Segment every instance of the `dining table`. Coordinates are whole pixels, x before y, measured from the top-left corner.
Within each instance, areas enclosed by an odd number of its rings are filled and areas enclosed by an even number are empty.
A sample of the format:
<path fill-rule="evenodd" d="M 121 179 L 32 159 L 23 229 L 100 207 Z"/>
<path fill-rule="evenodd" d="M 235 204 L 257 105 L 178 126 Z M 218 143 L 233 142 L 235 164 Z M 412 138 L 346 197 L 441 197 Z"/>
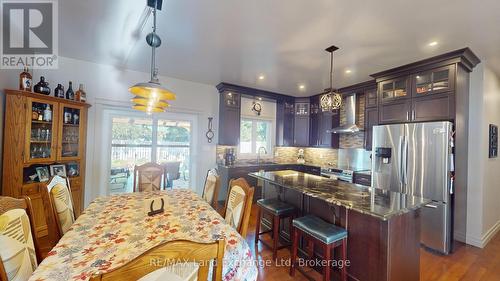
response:
<path fill-rule="evenodd" d="M 249 246 L 245 240 L 236 230 L 226 223 L 223 217 L 218 213 L 196 193 L 189 189 L 168 190 L 145 192 L 126 193 L 96 198 L 83 212 L 33 273 L 29 280 L 38 281 L 89 280 L 93 275 L 105 273 L 124 265 L 152 248 L 168 241 L 181 240 L 187 240 L 202 243 L 210 243 L 216 240 L 225 239 L 225 250 L 223 260 L 223 280 L 230 280 L 253 281 L 257 279 L 257 267 Z M 161 197 L 165 199 L 164 212 L 152 216 L 148 216 L 144 206 L 148 199 Z"/>

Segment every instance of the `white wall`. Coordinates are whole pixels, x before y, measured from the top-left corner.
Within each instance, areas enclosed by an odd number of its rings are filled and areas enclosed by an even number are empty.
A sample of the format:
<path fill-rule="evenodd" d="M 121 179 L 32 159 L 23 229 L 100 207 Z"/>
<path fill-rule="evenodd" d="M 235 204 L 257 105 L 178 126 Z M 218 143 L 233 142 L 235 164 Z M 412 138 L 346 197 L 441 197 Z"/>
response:
<path fill-rule="evenodd" d="M 475 68 L 471 76 L 469 107 L 469 157 L 467 213 L 467 235 L 466 240 L 468 244 L 480 247 L 484 247 L 500 228 L 500 185 L 498 174 L 500 171 L 500 159 L 496 158 L 488 159 L 488 144 L 489 124 L 494 124 L 500 127 L 500 79 L 488 68 L 487 63 L 483 62 Z"/>
<path fill-rule="evenodd" d="M 481 155 L 483 155 L 485 163 L 484 168 L 484 184 L 483 188 L 484 192 L 483 203 L 483 234 L 487 236 L 489 231 L 492 231 L 493 227 L 500 228 L 500 182 L 499 178 L 500 168 L 500 158 L 488 158 L 488 154 L 487 152 Z M 500 78 L 495 75 L 489 68 L 486 67 L 484 77 L 484 107 L 485 119 L 482 125 L 483 133 L 486 139 L 482 144 L 486 152 L 488 149 L 488 144 L 489 124 L 500 126 Z"/>
<path fill-rule="evenodd" d="M 267 100 L 258 101 L 261 105 L 261 113 L 259 117 L 256 112 L 252 110 L 253 102 L 257 100 L 254 99 L 245 97 L 241 97 L 241 115 L 245 117 L 249 117 L 253 118 L 258 117 L 265 119 L 271 120 L 275 120 L 276 118 L 276 102 L 274 101 L 265 101 Z"/>
<path fill-rule="evenodd" d="M 68 81 L 72 81 L 76 88 L 79 83 L 85 83 L 89 103 L 92 105 L 89 112 L 87 144 L 87 156 L 86 189 L 85 200 L 86 204 L 98 195 L 102 194 L 98 179 L 103 173 L 107 173 L 107 168 L 102 165 L 102 159 L 109 156 L 99 154 L 103 145 L 103 111 L 111 108 L 120 110 L 129 108 L 131 96 L 128 92 L 127 88 L 138 82 L 149 81 L 149 74 L 145 73 L 116 68 L 112 66 L 92 63 L 68 58 L 60 57 L 58 70 L 35 70 L 33 74 L 36 83 L 41 75 L 45 76 L 52 89 L 59 83 L 67 87 Z M 196 190 L 201 192 L 204 176 L 207 170 L 216 164 L 215 160 L 216 138 L 210 145 L 206 140 L 205 135 L 209 116 L 214 117 L 214 129 L 217 130 L 218 118 L 218 93 L 215 86 L 160 76 L 160 80 L 162 84 L 177 94 L 177 100 L 172 102 L 172 107 L 168 108 L 168 112 L 193 114 L 197 116 L 198 132 L 197 130 L 198 141 L 193 153 L 197 164 L 193 175 L 195 179 L 193 183 Z M 0 70 L 0 89 L 8 88 L 17 89 L 19 70 Z"/>

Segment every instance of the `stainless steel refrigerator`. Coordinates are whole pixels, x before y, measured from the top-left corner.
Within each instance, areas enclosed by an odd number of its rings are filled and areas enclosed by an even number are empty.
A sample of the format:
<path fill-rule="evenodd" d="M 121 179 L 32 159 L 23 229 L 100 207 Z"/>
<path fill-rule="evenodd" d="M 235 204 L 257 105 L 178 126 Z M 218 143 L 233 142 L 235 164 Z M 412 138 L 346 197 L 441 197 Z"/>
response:
<path fill-rule="evenodd" d="M 452 177 L 453 165 L 453 153 L 452 122 L 430 122 L 428 123 L 415 123 L 374 126 L 373 131 L 372 162 L 372 187 L 406 193 L 432 200 L 432 202 L 424 206 L 421 213 L 421 243 L 425 246 L 447 255 L 451 251 L 453 227 L 452 223 L 453 217 L 452 203 L 453 185 Z"/>

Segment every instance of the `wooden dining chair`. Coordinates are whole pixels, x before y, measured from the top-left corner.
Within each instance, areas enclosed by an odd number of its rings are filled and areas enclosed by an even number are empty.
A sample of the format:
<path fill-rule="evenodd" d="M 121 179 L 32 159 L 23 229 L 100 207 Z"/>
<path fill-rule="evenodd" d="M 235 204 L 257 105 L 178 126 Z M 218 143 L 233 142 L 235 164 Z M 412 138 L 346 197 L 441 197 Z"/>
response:
<path fill-rule="evenodd" d="M 0 196 L 0 281 L 21 280 L 28 280 L 32 273 L 36 268 L 42 259 L 37 238 L 35 234 L 35 229 L 33 217 L 33 212 L 30 198 L 26 196 L 20 199 L 9 197 Z"/>
<path fill-rule="evenodd" d="M 155 191 L 162 189 L 162 183 L 164 175 L 164 167 L 158 164 L 150 162 L 145 164 L 134 167 L 134 192 Z"/>
<path fill-rule="evenodd" d="M 77 216 L 75 212 L 69 179 L 61 176 L 54 176 L 47 182 L 43 191 L 42 192 L 43 204 L 45 211 L 47 222 L 47 224 L 51 230 L 49 230 L 50 242 L 55 243 L 68 231 L 75 221 Z"/>
<path fill-rule="evenodd" d="M 254 191 L 254 187 L 251 187 L 243 177 L 238 179 L 232 179 L 229 184 L 229 189 L 227 197 L 223 214 L 224 220 L 239 232 L 241 236 L 245 238 L 247 233 L 253 199 Z"/>
<path fill-rule="evenodd" d="M 90 281 L 105 281 L 110 280 L 135 281 L 148 274 L 160 270 L 170 272 L 172 267 L 180 261 L 189 263 L 193 262 L 199 265 L 197 274 L 198 280 L 208 280 L 209 268 L 212 260 L 214 263 L 212 281 L 218 281 L 222 280 L 222 261 L 224 256 L 225 244 L 225 240 L 220 240 L 213 243 L 200 243 L 184 240 L 174 240 L 155 247 L 124 265 L 109 272 L 91 277 Z M 162 280 L 157 278 L 154 280 Z"/>
<path fill-rule="evenodd" d="M 161 164 L 164 168 L 164 185 L 165 189 L 169 188 L 173 188 L 173 181 L 176 180 L 180 179 L 180 166 L 181 162 L 179 161 L 169 161 L 171 162 L 166 162 Z"/>
<path fill-rule="evenodd" d="M 220 189 L 220 177 L 216 169 L 209 169 L 206 177 L 203 191 L 202 198 L 208 203 L 216 210 L 217 210 L 218 205 L 217 205 L 219 189 Z"/>

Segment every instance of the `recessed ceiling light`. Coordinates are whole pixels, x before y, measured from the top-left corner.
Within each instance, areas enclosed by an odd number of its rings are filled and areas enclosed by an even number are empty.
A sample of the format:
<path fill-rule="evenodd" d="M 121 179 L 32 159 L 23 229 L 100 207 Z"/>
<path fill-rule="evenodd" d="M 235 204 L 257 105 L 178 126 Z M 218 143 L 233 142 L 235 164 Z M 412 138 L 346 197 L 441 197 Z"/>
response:
<path fill-rule="evenodd" d="M 305 89 L 305 85 L 304 84 L 301 84 L 299 85 L 299 89 L 302 89 L 300 90 Z"/>
<path fill-rule="evenodd" d="M 348 69 L 347 70 L 346 68 L 345 73 L 348 74 L 352 73 L 352 70 Z"/>
<path fill-rule="evenodd" d="M 258 78 L 260 80 L 264 80 L 265 78 L 265 76 L 263 75 L 259 75 Z"/>
<path fill-rule="evenodd" d="M 428 45 L 432 47 L 433 46 L 439 45 L 438 44 L 438 42 L 437 41 L 433 41 L 428 44 Z"/>

